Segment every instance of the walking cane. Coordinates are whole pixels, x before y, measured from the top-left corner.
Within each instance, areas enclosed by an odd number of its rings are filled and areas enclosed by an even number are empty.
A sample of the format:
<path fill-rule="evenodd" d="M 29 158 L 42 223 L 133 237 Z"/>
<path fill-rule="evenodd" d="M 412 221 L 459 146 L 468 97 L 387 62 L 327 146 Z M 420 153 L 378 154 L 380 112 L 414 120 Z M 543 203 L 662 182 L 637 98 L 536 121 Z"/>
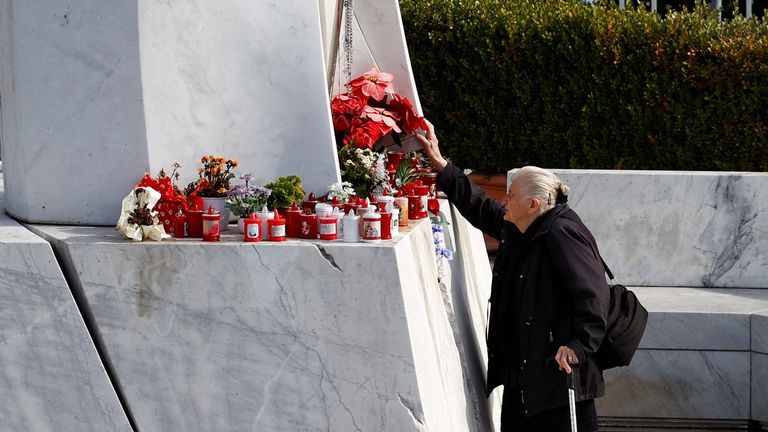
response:
<path fill-rule="evenodd" d="M 568 389 L 569 403 L 570 414 L 571 432 L 577 432 L 576 410 L 575 407 L 575 378 L 573 372 L 567 374 L 568 386 L 567 384 Z"/>

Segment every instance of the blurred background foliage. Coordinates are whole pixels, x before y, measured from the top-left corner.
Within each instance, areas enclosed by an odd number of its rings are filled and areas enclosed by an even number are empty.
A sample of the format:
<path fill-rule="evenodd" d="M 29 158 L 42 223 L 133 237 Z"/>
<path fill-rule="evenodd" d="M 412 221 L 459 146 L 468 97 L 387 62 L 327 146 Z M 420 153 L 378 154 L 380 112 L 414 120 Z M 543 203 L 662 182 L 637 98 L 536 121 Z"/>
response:
<path fill-rule="evenodd" d="M 624 11 L 609 3 L 583 4 L 577 0 L 399 0 L 420 100 L 427 118 L 435 124 L 443 151 L 460 167 L 496 173 L 527 164 L 554 168 L 709 170 L 767 171 L 768 167 L 768 28 L 761 20 L 736 16 L 725 21 L 707 4 L 699 4 L 691 11 L 656 13 L 629 5 Z"/>

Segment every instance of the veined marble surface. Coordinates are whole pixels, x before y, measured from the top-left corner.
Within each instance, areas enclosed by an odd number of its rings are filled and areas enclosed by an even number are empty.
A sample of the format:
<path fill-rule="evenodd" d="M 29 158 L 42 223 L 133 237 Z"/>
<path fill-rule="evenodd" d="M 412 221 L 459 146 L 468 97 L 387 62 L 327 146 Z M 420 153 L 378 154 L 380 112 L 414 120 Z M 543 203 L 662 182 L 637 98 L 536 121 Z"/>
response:
<path fill-rule="evenodd" d="M 121 240 L 112 228 L 38 226 L 34 229 L 48 239 L 72 266 L 66 270 L 76 282 L 75 288 L 86 299 L 139 430 L 285 430 L 480 431 L 467 390 L 471 377 L 464 376 L 460 355 L 436 275 L 430 226 L 424 221 L 396 241 L 376 245 L 329 242 L 242 243 L 237 235 L 227 234 L 219 245 L 189 240 L 154 243 L 131 243 Z"/>
<path fill-rule="evenodd" d="M 596 400 L 599 415 L 623 417 L 717 419 L 748 419 L 750 415 L 750 387 L 755 381 L 750 382 L 750 352 L 732 351 L 653 350 L 642 349 L 637 351 L 629 367 L 612 369 L 604 373 L 606 380 L 606 396 Z"/>
<path fill-rule="evenodd" d="M 560 170 L 554 170 L 571 189 L 569 202 L 596 237 L 602 255 L 621 283 L 637 286 L 727 287 L 766 288 L 768 269 L 768 194 L 765 187 L 768 177 L 766 173 L 731 173 L 640 171 Z"/>
<path fill-rule="evenodd" d="M 182 163 L 180 186 L 196 178 L 200 157 L 210 153 L 240 160 L 236 174 L 253 173 L 256 183 L 265 183 L 279 176 L 295 174 L 301 176 L 308 191 L 323 192 L 340 178 L 332 128 L 317 1 L 287 0 L 280 1 L 250 0 L 164 2 L 156 0 L 105 2 L 100 0 L 38 1 L 9 0 L 0 3 L 0 92 L 3 96 L 2 135 L 8 209 L 12 214 L 31 222 L 113 225 L 119 218 L 120 201 L 146 171 L 169 170 L 174 160 Z M 62 173 L 53 185 L 45 173 Z"/>
<path fill-rule="evenodd" d="M 759 334 L 755 327 L 755 318 L 751 314 L 768 309 L 768 290 L 754 289 L 731 289 L 648 287 L 631 287 L 649 313 L 648 325 L 640 345 L 641 348 L 666 349 L 721 350 L 749 351 Z"/>
<path fill-rule="evenodd" d="M 0 173 L 0 384 L 0 431 L 50 431 L 75 432 L 132 431 L 130 425 L 97 353 L 93 342 L 49 244 L 5 215 L 2 178 Z"/>

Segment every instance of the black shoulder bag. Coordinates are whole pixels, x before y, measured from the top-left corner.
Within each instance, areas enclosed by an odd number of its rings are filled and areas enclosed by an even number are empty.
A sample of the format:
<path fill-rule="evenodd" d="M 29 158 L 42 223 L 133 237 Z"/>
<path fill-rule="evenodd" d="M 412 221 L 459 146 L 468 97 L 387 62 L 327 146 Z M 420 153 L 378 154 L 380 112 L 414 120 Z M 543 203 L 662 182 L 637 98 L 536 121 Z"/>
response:
<path fill-rule="evenodd" d="M 612 273 L 605 261 L 601 259 L 606 273 L 610 279 L 610 301 L 607 322 L 607 328 L 605 337 L 593 358 L 596 363 L 602 370 L 629 365 L 644 333 L 648 317 L 648 312 L 641 304 L 635 294 L 624 286 L 616 282 Z"/>

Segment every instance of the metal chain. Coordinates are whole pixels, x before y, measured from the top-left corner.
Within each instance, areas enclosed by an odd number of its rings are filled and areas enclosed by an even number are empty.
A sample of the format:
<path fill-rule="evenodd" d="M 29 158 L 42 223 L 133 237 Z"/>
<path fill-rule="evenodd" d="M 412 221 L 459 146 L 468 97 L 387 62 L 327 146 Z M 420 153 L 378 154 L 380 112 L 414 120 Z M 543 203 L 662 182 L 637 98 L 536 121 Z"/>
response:
<path fill-rule="evenodd" d="M 354 4 L 354 0 L 344 0 L 344 13 L 345 17 L 344 36 L 344 41 L 343 45 L 345 54 L 345 61 L 343 73 L 347 83 L 351 80 L 353 57 L 353 24 Z"/>

